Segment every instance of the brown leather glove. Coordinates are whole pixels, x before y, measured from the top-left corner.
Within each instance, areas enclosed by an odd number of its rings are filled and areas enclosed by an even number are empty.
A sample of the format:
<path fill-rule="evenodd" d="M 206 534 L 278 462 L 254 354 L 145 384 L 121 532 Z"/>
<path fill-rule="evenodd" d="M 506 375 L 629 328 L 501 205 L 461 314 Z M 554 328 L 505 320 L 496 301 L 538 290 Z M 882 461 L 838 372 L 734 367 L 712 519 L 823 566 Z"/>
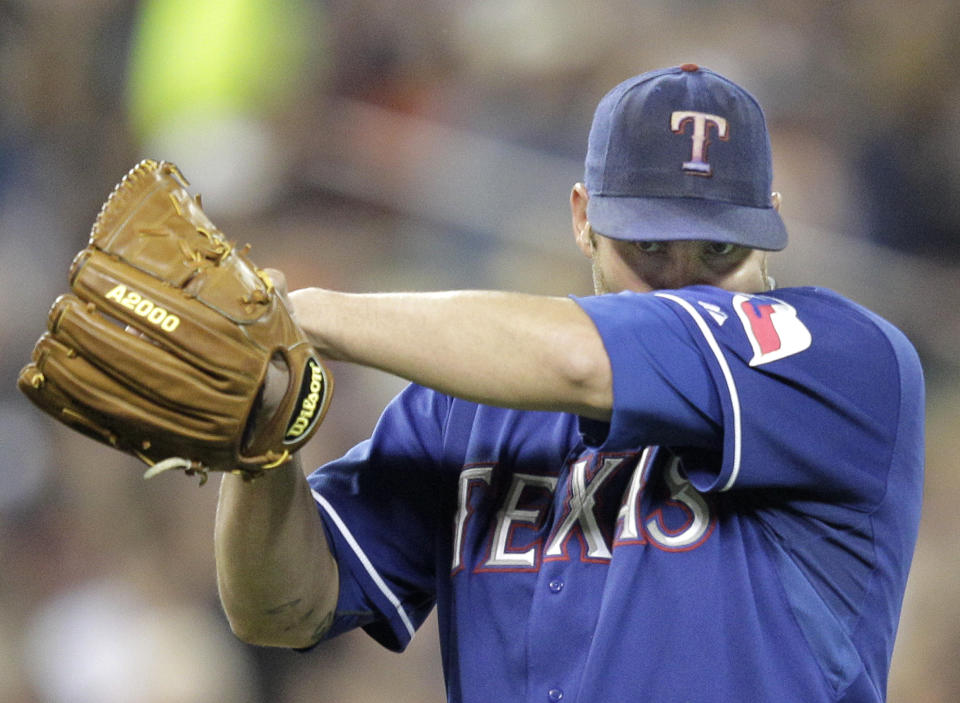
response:
<path fill-rule="evenodd" d="M 59 297 L 49 313 L 48 330 L 36 343 L 31 362 L 21 371 L 17 385 L 38 407 L 74 429 L 135 456 L 151 466 L 148 476 L 173 467 L 201 474 L 201 484 L 209 471 L 231 471 L 249 478 L 283 463 L 314 434 L 328 408 L 333 381 L 268 276 L 232 245 L 208 218 L 186 189 L 187 183 L 174 164 L 145 160 L 132 169 L 110 195 L 93 225 L 89 245 L 76 256 L 68 276 L 73 293 Z M 286 391 L 270 417 L 257 417 L 268 368 L 286 369 Z"/>

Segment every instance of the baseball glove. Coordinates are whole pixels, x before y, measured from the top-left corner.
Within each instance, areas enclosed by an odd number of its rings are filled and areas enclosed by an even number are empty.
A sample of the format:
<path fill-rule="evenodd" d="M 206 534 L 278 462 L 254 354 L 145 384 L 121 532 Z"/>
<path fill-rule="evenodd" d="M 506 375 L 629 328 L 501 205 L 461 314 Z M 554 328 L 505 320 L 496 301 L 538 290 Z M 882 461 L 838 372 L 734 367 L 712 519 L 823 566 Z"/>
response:
<path fill-rule="evenodd" d="M 328 408 L 333 381 L 268 276 L 247 258 L 248 246 L 239 252 L 204 214 L 199 201 L 186 191 L 188 184 L 173 163 L 145 160 L 132 169 L 115 188 L 94 222 L 88 246 L 76 256 L 68 274 L 72 293 L 58 297 L 49 313 L 47 331 L 33 349 L 32 362 L 21 370 L 17 386 L 40 408 L 73 429 L 135 456 L 150 466 L 147 477 L 171 468 L 199 474 L 203 484 L 209 471 L 231 471 L 249 479 L 283 463 L 314 434 Z M 266 410 L 263 396 L 269 369 L 272 377 L 286 375 L 285 393 Z"/>

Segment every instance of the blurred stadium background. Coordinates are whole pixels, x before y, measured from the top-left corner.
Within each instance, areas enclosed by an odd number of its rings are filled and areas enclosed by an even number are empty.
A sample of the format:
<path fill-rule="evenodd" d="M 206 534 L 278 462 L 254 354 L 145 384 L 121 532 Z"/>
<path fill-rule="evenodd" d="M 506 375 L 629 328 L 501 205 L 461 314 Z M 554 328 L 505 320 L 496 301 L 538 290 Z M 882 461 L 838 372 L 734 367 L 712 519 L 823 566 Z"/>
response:
<path fill-rule="evenodd" d="M 635 72 L 691 61 L 716 69 L 749 88 L 766 108 L 774 143 L 776 188 L 782 192 L 792 246 L 772 261 L 779 284 L 825 284 L 873 308 L 906 330 L 924 356 L 928 393 L 928 457 L 925 511 L 889 687 L 891 703 L 945 703 L 960 700 L 960 471 L 960 284 L 960 6 L 953 0 L 818 2 L 811 0 L 592 0 L 0 0 L 0 420 L 0 700 L 10 703 L 297 703 L 438 702 L 443 700 L 435 626 L 431 620 L 402 656 L 382 651 L 362 634 L 348 635 L 305 654 L 249 647 L 233 639 L 217 604 L 212 544 L 216 480 L 201 489 L 180 475 L 143 482 L 140 465 L 47 421 L 15 391 L 15 377 L 42 329 L 47 307 L 66 287 L 66 272 L 104 198 L 125 171 L 145 156 L 176 161 L 201 194 L 211 215 L 232 239 L 251 242 L 257 263 L 286 270 L 292 288 L 313 284 L 358 291 L 468 287 L 560 294 L 589 292 L 589 269 L 572 242 L 567 205 L 569 188 L 579 177 L 592 108 L 604 91 Z M 381 407 L 402 384 L 382 374 L 336 365 L 337 397 L 325 425 L 305 452 L 308 467 L 333 457 L 367 435 Z"/>

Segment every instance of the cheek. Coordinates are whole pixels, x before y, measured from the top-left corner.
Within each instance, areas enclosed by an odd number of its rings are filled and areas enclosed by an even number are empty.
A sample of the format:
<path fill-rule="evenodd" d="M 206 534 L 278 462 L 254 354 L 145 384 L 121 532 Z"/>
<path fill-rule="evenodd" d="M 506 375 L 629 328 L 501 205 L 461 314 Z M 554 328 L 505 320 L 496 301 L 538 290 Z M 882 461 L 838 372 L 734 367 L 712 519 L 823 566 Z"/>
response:
<path fill-rule="evenodd" d="M 766 260 L 761 252 L 755 252 L 748 257 L 736 268 L 721 278 L 715 285 L 728 290 L 747 292 L 763 292 L 767 287 L 764 264 Z"/>
<path fill-rule="evenodd" d="M 625 290 L 643 293 L 653 291 L 654 287 L 648 279 L 642 266 L 635 265 L 614 253 L 598 261 L 595 260 L 595 264 L 600 270 L 600 275 L 606 286 L 606 292 L 617 292 Z"/>

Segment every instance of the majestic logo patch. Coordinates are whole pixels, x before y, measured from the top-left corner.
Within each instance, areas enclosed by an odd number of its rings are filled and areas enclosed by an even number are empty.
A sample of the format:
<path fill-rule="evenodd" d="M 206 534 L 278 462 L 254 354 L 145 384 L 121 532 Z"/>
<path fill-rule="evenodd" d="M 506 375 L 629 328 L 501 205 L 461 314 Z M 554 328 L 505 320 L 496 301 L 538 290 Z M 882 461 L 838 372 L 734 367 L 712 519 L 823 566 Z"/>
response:
<path fill-rule="evenodd" d="M 671 115 L 670 128 L 676 134 L 685 134 L 687 124 L 693 124 L 691 159 L 682 163 L 682 169 L 690 174 L 702 176 L 712 176 L 712 168 L 707 160 L 707 148 L 710 143 L 709 134 L 711 126 L 714 127 L 718 138 L 726 142 L 729 138 L 728 122 L 725 118 L 715 115 L 694 111 L 674 111 Z"/>
<path fill-rule="evenodd" d="M 728 316 L 722 309 L 720 306 L 714 304 L 701 301 L 698 301 L 698 304 L 707 311 L 717 324 L 721 326 L 726 322 Z"/>
<path fill-rule="evenodd" d="M 290 444 L 295 442 L 316 423 L 320 416 L 320 411 L 324 406 L 326 401 L 327 385 L 322 367 L 316 359 L 310 358 L 307 362 L 308 373 L 304 374 L 296 406 L 300 410 L 286 429 L 284 443 Z"/>
<path fill-rule="evenodd" d="M 751 367 L 758 366 L 802 352 L 812 344 L 812 336 L 808 329 L 798 317 L 796 309 L 784 302 L 774 298 L 742 295 L 736 295 L 733 299 L 733 306 L 742 323 L 753 350 L 753 356 L 749 363 Z"/>

